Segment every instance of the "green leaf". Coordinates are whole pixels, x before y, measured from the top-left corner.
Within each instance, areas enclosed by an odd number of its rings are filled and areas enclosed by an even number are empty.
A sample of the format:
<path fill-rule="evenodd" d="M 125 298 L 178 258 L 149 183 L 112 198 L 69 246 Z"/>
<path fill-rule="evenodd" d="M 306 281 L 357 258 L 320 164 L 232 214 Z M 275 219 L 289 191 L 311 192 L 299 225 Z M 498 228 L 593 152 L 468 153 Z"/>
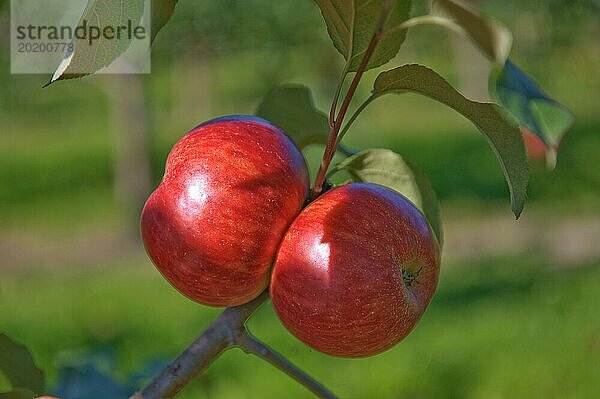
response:
<path fill-rule="evenodd" d="M 35 393 L 41 393 L 44 388 L 44 379 L 43 372 L 36 366 L 32 357 L 28 349 L 24 346 L 13 341 L 5 334 L 0 334 L 0 370 L 8 379 L 14 389 L 18 388 L 31 390 Z"/>
<path fill-rule="evenodd" d="M 503 64 L 509 55 L 512 44 L 512 35 L 509 29 L 502 24 L 490 18 L 481 15 L 471 6 L 456 0 L 433 0 L 432 5 L 432 14 L 449 19 L 458 25 L 479 47 L 486 55 L 499 64 Z"/>
<path fill-rule="evenodd" d="M 512 117 L 516 119 L 520 125 L 525 127 L 540 138 L 547 148 L 548 159 L 555 160 L 558 146 L 563 136 L 573 123 L 574 117 L 570 110 L 545 94 L 528 76 L 508 59 L 496 80 L 492 84 L 495 88 L 495 96 Z"/>
<path fill-rule="evenodd" d="M 412 163 L 408 162 L 407 163 L 413 173 L 415 182 L 419 188 L 421 199 L 421 206 L 420 208 L 427 218 L 436 236 L 441 247 L 443 246 L 444 238 L 442 225 L 440 205 L 436 194 L 426 174 L 422 170 Z"/>
<path fill-rule="evenodd" d="M 372 36 L 375 31 L 384 6 L 384 0 L 315 0 L 321 11 L 333 44 L 346 60 L 348 65 L 348 72 L 357 71 Z M 399 30 L 389 34 L 383 35 L 366 69 L 371 69 L 387 63 L 397 54 L 406 36 L 406 30 Z M 395 0 L 391 13 L 384 26 L 384 31 L 399 25 L 409 18 L 411 0 Z"/>
<path fill-rule="evenodd" d="M 312 97 L 310 89 L 301 85 L 285 85 L 273 89 L 267 93 L 257 108 L 256 115 L 267 120 L 283 129 L 298 146 L 302 148 L 310 144 L 326 144 L 329 131 L 328 119 L 326 115 L 315 107 Z"/>
<path fill-rule="evenodd" d="M 375 148 L 362 151 L 347 158 L 333 167 L 330 174 L 336 173 L 343 170 L 350 174 L 353 181 L 375 183 L 393 189 L 408 198 L 425 216 L 429 222 L 441 246 L 443 242 L 439 204 L 436 196 L 425 174 L 412 165 L 408 164 L 400 155 L 388 149 L 381 149 Z"/>
<path fill-rule="evenodd" d="M 521 213 L 526 199 L 526 190 L 528 178 L 528 167 L 526 151 L 520 131 L 517 127 L 505 119 L 502 111 L 498 105 L 490 103 L 481 103 L 469 100 L 463 96 L 438 74 L 434 71 L 421 65 L 409 64 L 381 73 L 375 81 L 373 96 L 375 98 L 388 93 L 416 92 L 438 101 L 456 110 L 468 119 L 484 134 L 498 159 L 508 183 L 513 211 L 517 219 Z"/>
<path fill-rule="evenodd" d="M 36 398 L 36 395 L 32 392 L 28 390 L 24 389 L 17 389 L 10 391 L 11 392 L 0 393 L 0 399 L 32 399 Z"/>
<path fill-rule="evenodd" d="M 123 35 L 119 38 L 107 39 L 103 35 L 98 39 L 92 41 L 88 38 L 84 39 L 74 38 L 72 42 L 74 46 L 72 51 L 68 52 L 55 72 L 47 85 L 59 80 L 78 78 L 92 74 L 109 65 L 128 49 L 133 39 L 128 35 Z M 77 26 L 83 26 L 85 20 L 87 28 L 95 27 L 103 31 L 107 27 L 113 28 L 124 25 L 129 20 L 135 27 L 142 18 L 145 0 L 90 0 Z"/>
<path fill-rule="evenodd" d="M 178 0 L 152 0 L 152 4 L 151 17 L 152 21 L 151 26 L 151 40 L 153 41 L 158 33 L 166 24 L 171 18 Z"/>

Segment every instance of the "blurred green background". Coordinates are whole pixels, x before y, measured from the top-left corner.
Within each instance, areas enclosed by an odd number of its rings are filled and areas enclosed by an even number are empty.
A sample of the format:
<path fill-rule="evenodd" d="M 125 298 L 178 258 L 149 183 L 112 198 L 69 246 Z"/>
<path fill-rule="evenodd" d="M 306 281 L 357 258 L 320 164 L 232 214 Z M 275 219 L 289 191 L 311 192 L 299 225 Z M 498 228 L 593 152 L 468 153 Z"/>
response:
<path fill-rule="evenodd" d="M 146 258 L 136 230 L 142 203 L 160 179 L 168 151 L 178 138 L 201 121 L 226 114 L 253 113 L 262 96 L 276 84 L 294 82 L 311 86 L 320 109 L 327 109 L 341 66 L 341 58 L 331 46 L 316 6 L 309 1 L 224 0 L 216 2 L 181 1 L 173 18 L 155 42 L 150 76 L 97 76 L 40 89 L 47 76 L 10 75 L 8 52 L 9 9 L 0 2 L 0 213 L 0 331 L 27 345 L 47 376 L 49 392 L 54 390 L 67 369 L 89 362 L 122 382 L 135 372 L 175 357 L 207 326 L 218 311 L 192 303 L 170 287 Z M 577 121 L 562 143 L 555 171 L 533 162 L 528 202 L 521 220 L 514 222 L 501 169 L 483 137 L 463 117 L 429 100 L 412 95 L 380 99 L 361 116 L 346 141 L 353 148 L 389 146 L 426 170 L 442 202 L 446 244 L 438 293 L 415 331 L 394 349 L 367 360 L 345 360 L 326 357 L 305 347 L 281 326 L 268 303 L 249 324 L 251 330 L 343 398 L 592 398 L 600 397 L 600 302 L 600 170 L 595 160 L 600 147 L 600 2 L 593 0 L 483 0 L 480 7 L 512 28 L 515 40 L 512 59 L 557 99 L 573 110 Z M 309 393 L 268 364 L 235 350 L 228 352 L 181 394 L 181 398 L 308 398 Z M 412 30 L 400 54 L 388 66 L 417 61 L 434 67 L 473 99 L 486 99 L 489 64 L 464 40 L 438 28 L 422 27 Z M 377 71 L 369 72 L 357 96 L 366 97 Z M 322 147 L 307 148 L 309 160 L 320 158 Z M 424 12 L 426 2 L 414 1 L 414 15 Z M 0 391 L 7 385 L 0 374 Z"/>

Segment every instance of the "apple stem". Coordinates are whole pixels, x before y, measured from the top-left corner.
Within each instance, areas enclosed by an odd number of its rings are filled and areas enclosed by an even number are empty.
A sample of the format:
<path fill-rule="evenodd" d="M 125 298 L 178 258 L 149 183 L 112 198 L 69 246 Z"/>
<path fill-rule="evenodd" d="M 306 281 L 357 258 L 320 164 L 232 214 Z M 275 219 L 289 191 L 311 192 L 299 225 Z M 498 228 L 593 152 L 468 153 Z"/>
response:
<path fill-rule="evenodd" d="M 347 112 L 360 81 L 377 46 L 383 34 L 385 24 L 391 12 L 394 1 L 388 0 L 384 4 L 380 18 L 359 66 L 354 76 L 342 103 L 338 115 L 336 116 L 330 131 L 326 148 L 324 153 L 322 162 L 316 177 L 315 182 L 311 190 L 310 201 L 316 199 L 322 192 L 327 171 L 335 154 L 337 145 L 337 138 Z M 330 112 L 330 119 L 334 115 L 337 104 L 337 100 L 340 92 L 336 92 L 332 105 L 332 112 Z M 342 83 L 337 88 L 341 89 Z"/>
<path fill-rule="evenodd" d="M 320 384 L 295 366 L 286 359 L 252 336 L 245 327 L 246 322 L 268 298 L 268 290 L 265 290 L 261 295 L 252 301 L 240 306 L 227 308 L 221 314 L 181 355 L 170 364 L 141 391 L 133 395 L 130 399 L 157 399 L 174 397 L 189 383 L 208 368 L 224 351 L 236 347 L 241 348 L 244 352 L 255 355 L 270 363 L 299 382 L 320 398 L 335 399 L 334 395 Z"/>

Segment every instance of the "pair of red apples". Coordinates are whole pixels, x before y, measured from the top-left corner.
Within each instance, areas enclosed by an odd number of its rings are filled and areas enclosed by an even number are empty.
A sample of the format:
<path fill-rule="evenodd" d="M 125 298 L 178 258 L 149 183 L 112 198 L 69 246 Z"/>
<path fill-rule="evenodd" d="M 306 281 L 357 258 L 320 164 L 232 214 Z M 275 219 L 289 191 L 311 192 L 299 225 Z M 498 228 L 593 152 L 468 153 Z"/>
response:
<path fill-rule="evenodd" d="M 306 205 L 309 192 L 309 174 L 302 154 L 282 130 L 263 119 L 246 116 L 230 116 L 209 121 L 195 128 L 176 143 L 168 157 L 162 182 L 149 198 L 142 213 L 141 230 L 147 252 L 160 272 L 175 288 L 194 301 L 211 306 L 235 306 L 251 301 L 268 287 L 273 305 L 281 321 L 296 337 L 315 350 L 338 357 L 366 357 L 385 351 L 403 339 L 417 323 L 433 296 L 438 280 L 440 247 L 424 215 L 403 195 L 384 187 L 367 183 L 349 183 L 330 190 Z"/>

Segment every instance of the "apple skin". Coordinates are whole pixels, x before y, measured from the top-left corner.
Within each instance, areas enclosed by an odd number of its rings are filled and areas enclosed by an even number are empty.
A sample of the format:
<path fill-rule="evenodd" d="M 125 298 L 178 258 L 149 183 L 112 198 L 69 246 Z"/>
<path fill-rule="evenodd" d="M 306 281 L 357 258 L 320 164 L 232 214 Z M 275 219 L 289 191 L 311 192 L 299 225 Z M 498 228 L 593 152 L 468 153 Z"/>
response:
<path fill-rule="evenodd" d="M 399 193 L 378 185 L 366 183 L 351 183 L 328 191 L 305 208 L 292 224 L 283 239 L 276 258 L 271 279 L 270 293 L 274 307 L 284 326 L 299 339 L 315 350 L 338 357 L 368 357 L 389 349 L 405 337 L 413 328 L 424 312 L 434 294 L 437 285 L 440 261 L 440 249 L 434 234 L 422 213 L 407 199 Z M 415 281 L 405 282 L 402 271 L 407 271 L 406 277 Z"/>
<path fill-rule="evenodd" d="M 283 131 L 261 118 L 245 116 L 230 116 L 209 121 L 195 128 L 176 143 L 168 156 L 165 173 L 161 183 L 146 202 L 141 219 L 141 233 L 146 250 L 156 267 L 175 288 L 194 301 L 211 306 L 233 306 L 248 302 L 260 294 L 268 285 L 272 263 L 278 246 L 287 228 L 301 210 L 307 198 L 309 187 L 308 171 L 303 156 Z"/>

